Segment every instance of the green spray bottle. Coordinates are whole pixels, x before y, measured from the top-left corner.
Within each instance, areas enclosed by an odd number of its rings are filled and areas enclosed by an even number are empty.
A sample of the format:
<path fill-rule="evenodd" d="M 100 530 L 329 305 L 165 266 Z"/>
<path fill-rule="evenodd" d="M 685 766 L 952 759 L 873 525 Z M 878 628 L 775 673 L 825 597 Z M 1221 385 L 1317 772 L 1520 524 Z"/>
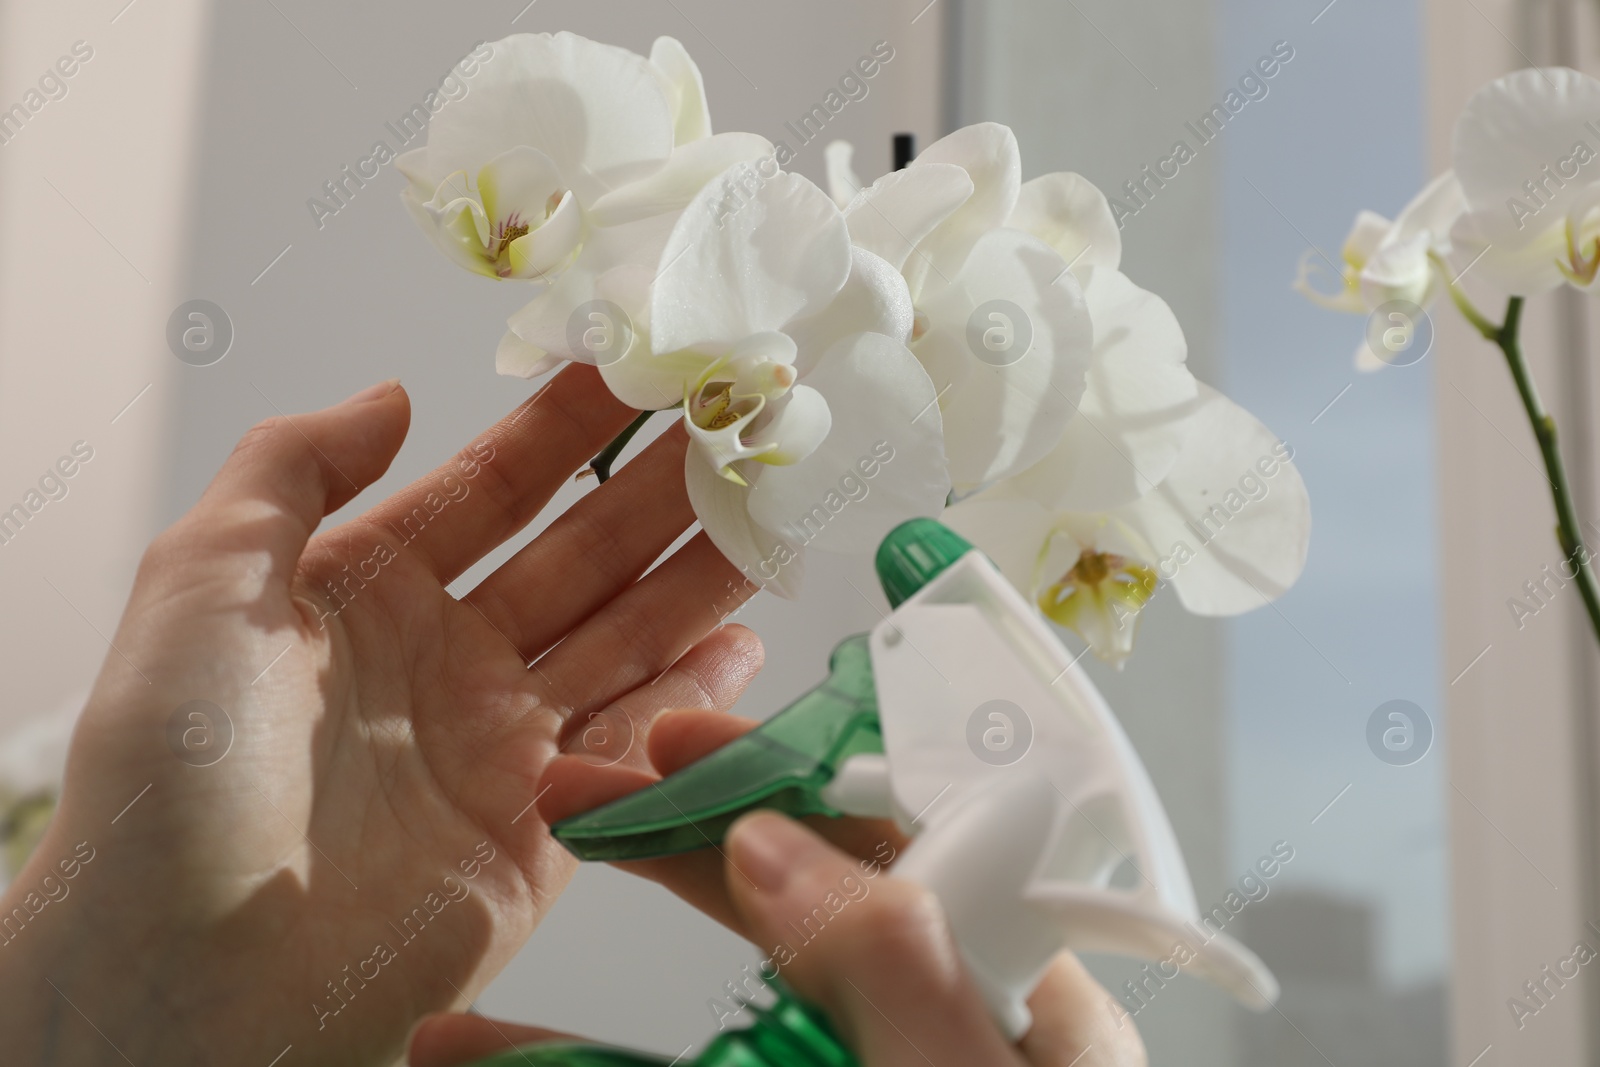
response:
<path fill-rule="evenodd" d="M 941 900 L 965 960 L 998 1026 L 1016 1040 L 1032 1025 L 1026 1000 L 1057 953 L 1068 949 L 1162 960 L 1181 944 L 1187 969 L 1222 986 L 1250 1007 L 1263 1010 L 1278 997 L 1274 976 L 1247 947 L 1204 925 L 1173 830 L 1147 773 L 1115 717 L 1069 652 L 988 559 L 948 528 L 922 518 L 893 529 L 878 549 L 877 574 L 894 611 L 869 633 L 848 638 L 834 650 L 827 679 L 760 727 L 653 786 L 554 825 L 555 837 L 583 860 L 654 858 L 718 844 L 737 817 L 761 807 L 799 816 L 892 818 L 913 840 L 891 872 L 928 887 Z M 718 1036 L 684 1067 L 845 1067 L 856 1063 L 821 1015 L 774 981 L 775 1004 L 752 1008 L 753 1025 Z M 546 1042 L 490 1057 L 477 1067 L 670 1067 L 661 1057 L 591 1045 Z M 1130 888 L 1114 878 L 1129 863 L 1139 876 Z"/>

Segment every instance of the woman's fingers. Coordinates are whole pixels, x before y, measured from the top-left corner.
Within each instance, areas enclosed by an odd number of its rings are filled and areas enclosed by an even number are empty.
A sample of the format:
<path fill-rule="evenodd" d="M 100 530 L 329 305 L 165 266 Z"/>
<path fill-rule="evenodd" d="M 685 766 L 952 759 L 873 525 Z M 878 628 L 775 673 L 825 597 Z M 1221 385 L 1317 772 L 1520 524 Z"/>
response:
<path fill-rule="evenodd" d="M 1145 1067 L 1147 1060 L 1143 1044 L 1129 1016 L 1071 953 L 1062 953 L 1052 964 L 1028 1001 L 1035 1023 L 1019 1044 L 1030 1063 L 1042 1067 Z"/>
<path fill-rule="evenodd" d="M 652 766 L 663 776 L 672 774 L 757 727 L 758 723 L 746 719 L 694 710 L 682 710 L 660 718 L 649 736 L 648 752 Z M 910 841 L 891 820 L 856 818 L 831 818 L 816 816 L 805 822 L 835 846 L 859 858 L 874 858 L 888 864 Z"/>
<path fill-rule="evenodd" d="M 684 487 L 683 466 L 687 437 L 679 426 L 672 427 L 597 489 L 587 494 L 472 591 L 466 598 L 517 646 L 526 663 L 538 658 L 562 637 L 638 579 L 696 519 Z"/>
<path fill-rule="evenodd" d="M 533 519 L 567 479 L 624 429 L 637 413 L 614 398 L 594 367 L 574 364 L 561 371 L 540 391 L 446 463 L 369 511 L 364 519 L 387 526 L 421 556 L 442 585 L 446 585 Z"/>
<path fill-rule="evenodd" d="M 656 773 L 625 766 L 598 767 L 589 761 L 564 756 L 550 765 L 541 784 L 540 816 L 549 824 L 598 807 L 649 786 L 661 776 L 671 775 L 760 725 L 756 722 L 711 711 L 681 709 L 658 716 L 645 739 L 649 760 Z M 619 869 L 662 885 L 694 907 L 736 932 L 745 933 L 742 920 L 729 901 L 726 885 L 726 852 L 710 847 L 662 858 L 616 863 Z M 838 847 L 859 858 L 891 863 L 907 842 L 891 821 L 816 817 L 806 822 Z"/>
<path fill-rule="evenodd" d="M 648 738 L 648 757 L 653 768 L 663 776 L 670 775 L 756 728 L 760 723 L 750 719 L 690 710 L 677 710 L 658 719 Z"/>
<path fill-rule="evenodd" d="M 631 765 L 599 766 L 579 756 L 564 756 L 550 763 L 540 784 L 541 796 L 538 807 L 541 818 L 549 825 L 596 808 L 659 782 L 660 775 Z M 728 899 L 724 882 L 724 853 L 709 847 L 687 853 L 648 860 L 617 863 L 618 868 L 659 884 L 720 923 L 740 932 L 740 923 Z M 654 760 L 660 733 L 676 734 L 683 719 L 692 724 L 723 724 L 725 731 L 688 728 L 698 734 L 704 744 L 700 755 L 755 727 L 756 723 L 713 712 L 675 710 L 659 717 L 648 733 L 646 747 Z M 685 764 L 699 756 L 687 756 L 691 749 L 684 749 Z"/>
<path fill-rule="evenodd" d="M 407 1061 L 410 1067 L 459 1067 L 495 1053 L 523 1045 L 552 1041 L 568 1041 L 577 1040 L 566 1034 L 542 1028 L 492 1020 L 482 1016 L 453 1013 L 426 1016 L 413 1030 L 408 1046 Z"/>
<path fill-rule="evenodd" d="M 801 997 L 825 1011 L 862 1062 L 877 1067 L 924 1067 L 929 1063 L 983 1064 L 992 1067 L 1025 1063 L 993 1022 L 964 965 L 937 899 L 920 887 L 885 874 L 881 864 L 848 856 L 799 823 L 772 813 L 757 813 L 736 822 L 727 839 L 729 894 L 752 939 L 768 955 L 763 974 L 780 973 Z"/>
<path fill-rule="evenodd" d="M 403 443 L 409 422 L 409 399 L 393 380 L 369 388 L 332 407 L 308 414 L 275 417 L 258 425 L 243 437 L 193 510 L 154 543 L 159 546 L 177 536 L 188 548 L 266 551 L 276 572 L 288 582 L 310 537 L 325 515 L 343 505 L 383 474 Z"/>
<path fill-rule="evenodd" d="M 738 700 L 763 666 L 764 650 L 759 638 L 745 626 L 725 625 L 709 633 L 658 677 L 597 710 L 572 717 L 563 735 L 563 749 L 587 763 L 603 765 L 625 765 L 646 770 L 652 766 L 646 752 L 658 717 L 668 709 L 694 709 L 683 712 L 729 722 L 725 714 Z"/>
<path fill-rule="evenodd" d="M 548 689 L 547 702 L 569 708 L 574 719 L 609 703 L 667 670 L 680 656 L 717 626 L 755 591 L 702 532 L 648 574 L 628 588 L 580 626 L 537 662 L 538 684 Z"/>

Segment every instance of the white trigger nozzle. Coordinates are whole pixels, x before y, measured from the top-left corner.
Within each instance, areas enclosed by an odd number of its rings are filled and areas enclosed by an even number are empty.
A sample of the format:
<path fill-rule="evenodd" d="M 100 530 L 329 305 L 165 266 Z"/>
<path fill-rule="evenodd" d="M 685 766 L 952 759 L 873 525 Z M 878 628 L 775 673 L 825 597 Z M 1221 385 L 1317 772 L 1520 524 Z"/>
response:
<path fill-rule="evenodd" d="M 1052 960 L 1063 949 L 1124 954 L 1207 977 L 1251 1007 L 1263 1010 L 1278 997 L 1278 984 L 1263 963 L 1241 943 L 1203 924 L 1176 836 L 1146 771 L 1120 725 L 1086 675 L 1028 604 L 979 552 L 969 552 L 910 598 L 872 632 L 870 646 L 886 755 L 850 759 L 830 787 L 840 809 L 855 814 L 894 814 L 904 829 L 917 835 L 893 870 L 936 893 L 997 1021 L 1014 1038 L 1025 1033 L 1031 1021 L 1025 1002 Z"/>

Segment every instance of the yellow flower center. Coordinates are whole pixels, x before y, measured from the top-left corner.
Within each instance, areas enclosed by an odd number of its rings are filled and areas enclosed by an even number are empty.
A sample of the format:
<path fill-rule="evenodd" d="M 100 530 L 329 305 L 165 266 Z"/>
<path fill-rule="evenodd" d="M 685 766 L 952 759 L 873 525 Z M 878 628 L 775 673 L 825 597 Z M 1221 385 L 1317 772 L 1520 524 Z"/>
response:
<path fill-rule="evenodd" d="M 1155 569 L 1117 554 L 1084 549 L 1074 564 L 1061 578 L 1038 595 L 1037 602 L 1042 612 L 1053 621 L 1078 633 L 1102 659 L 1119 664 L 1131 652 L 1138 613 L 1158 589 Z"/>
<path fill-rule="evenodd" d="M 1566 241 L 1568 256 L 1568 263 L 1557 262 L 1557 266 L 1566 277 L 1574 284 L 1581 287 L 1586 287 L 1594 282 L 1597 272 L 1600 272 L 1600 237 L 1593 237 L 1589 239 L 1586 253 L 1580 249 L 1580 242 L 1569 219 L 1566 225 Z"/>
<path fill-rule="evenodd" d="M 497 262 L 503 260 L 513 242 L 531 232 L 531 226 L 519 220 L 518 216 L 514 216 L 502 225 L 495 251 L 495 258 Z"/>
<path fill-rule="evenodd" d="M 705 429 L 721 429 L 734 424 L 742 417 L 742 413 L 734 407 L 731 394 L 732 383 L 712 383 L 708 392 L 702 393 L 694 417 L 695 424 Z"/>

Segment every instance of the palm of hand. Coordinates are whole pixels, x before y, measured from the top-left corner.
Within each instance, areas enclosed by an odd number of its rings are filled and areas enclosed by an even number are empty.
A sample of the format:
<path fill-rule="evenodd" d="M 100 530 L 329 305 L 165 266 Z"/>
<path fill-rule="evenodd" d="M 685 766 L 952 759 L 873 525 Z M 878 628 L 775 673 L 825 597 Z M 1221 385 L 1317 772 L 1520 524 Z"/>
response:
<path fill-rule="evenodd" d="M 682 436 L 670 432 L 459 602 L 444 587 L 485 552 L 524 525 L 567 476 L 630 418 L 586 368 L 573 368 L 462 456 L 357 520 L 304 544 L 314 522 L 382 473 L 405 431 L 401 393 L 264 429 L 239 451 L 198 508 L 152 546 L 76 741 L 61 817 L 41 853 L 87 838 L 117 873 L 116 895 L 161 903 L 115 937 L 136 977 L 159 986 L 171 1008 L 168 1032 L 141 1045 L 167 1062 L 271 1059 L 289 1045 L 300 1063 L 374 1062 L 395 1054 L 417 1013 L 461 1004 L 505 963 L 570 877 L 573 866 L 533 807 L 545 764 L 587 732 L 609 760 L 639 765 L 648 716 L 666 705 L 727 706 L 760 663 L 754 640 L 734 627 L 701 639 L 749 589 L 701 536 L 643 578 L 639 576 L 693 521 L 681 486 Z M 193 1047 L 184 1035 L 195 1012 L 230 1014 L 233 1048 Z M 220 732 L 198 756 L 176 741 L 192 720 L 174 710 L 197 698 L 224 710 L 199 725 Z"/>

